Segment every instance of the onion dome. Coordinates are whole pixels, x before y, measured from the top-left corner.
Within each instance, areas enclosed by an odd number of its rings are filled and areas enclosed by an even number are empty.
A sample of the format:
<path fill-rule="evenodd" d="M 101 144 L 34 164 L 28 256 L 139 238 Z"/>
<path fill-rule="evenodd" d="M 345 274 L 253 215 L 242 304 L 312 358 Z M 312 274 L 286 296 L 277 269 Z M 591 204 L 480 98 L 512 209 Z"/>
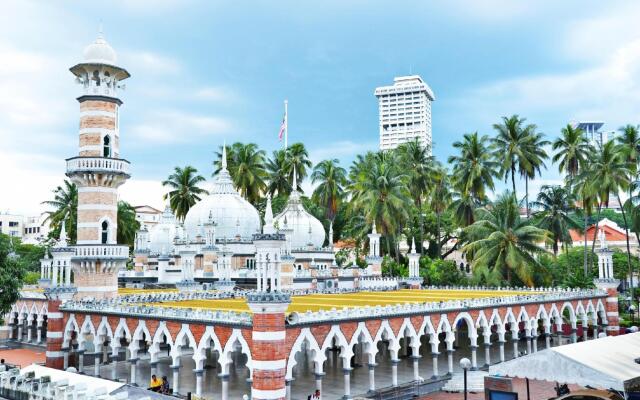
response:
<path fill-rule="evenodd" d="M 250 240 L 253 234 L 260 232 L 260 218 L 257 210 L 236 191 L 227 168 L 226 151 L 226 146 L 223 146 L 222 163 L 222 168 L 216 176 L 213 185 L 213 190 L 205 197 L 191 208 L 185 217 L 184 224 L 188 237 L 192 239 L 201 234 L 200 225 L 211 218 L 215 224 L 215 234 L 217 239 L 228 240 L 234 240 L 239 237 L 245 240 Z"/>
<path fill-rule="evenodd" d="M 104 38 L 101 31 L 95 41 L 86 47 L 83 54 L 85 63 L 100 64 L 117 65 L 117 56 L 115 51 Z"/>
<path fill-rule="evenodd" d="M 150 229 L 149 238 L 149 250 L 155 254 L 159 254 L 162 252 L 172 252 L 174 248 L 174 241 L 177 231 L 176 220 L 169 206 L 167 205 L 162 215 L 158 224 Z"/>
<path fill-rule="evenodd" d="M 288 229 L 292 230 L 291 239 L 291 247 L 294 249 L 305 248 L 311 246 L 315 248 L 319 248 L 323 245 L 326 235 L 322 223 L 316 218 L 305 210 L 301 201 L 301 196 L 297 186 L 296 172 L 294 167 L 293 180 L 292 185 L 293 189 L 284 210 L 274 218 L 274 222 L 278 227 L 282 228 L 286 225 Z"/>

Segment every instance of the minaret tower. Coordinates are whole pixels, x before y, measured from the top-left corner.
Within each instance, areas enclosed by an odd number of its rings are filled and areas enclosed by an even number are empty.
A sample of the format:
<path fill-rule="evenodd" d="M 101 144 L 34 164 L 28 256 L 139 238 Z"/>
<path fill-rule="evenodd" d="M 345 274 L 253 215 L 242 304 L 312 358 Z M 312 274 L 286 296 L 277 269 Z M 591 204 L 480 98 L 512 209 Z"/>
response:
<path fill-rule="evenodd" d="M 77 297 L 91 296 L 98 298 L 115 296 L 117 292 L 117 275 L 119 268 L 124 267 L 129 255 L 128 246 L 117 244 L 117 213 L 118 189 L 129 177 L 129 162 L 120 158 L 119 137 L 119 107 L 123 104 L 118 95 L 119 90 L 125 87 L 120 83 L 131 75 L 126 70 L 118 66 L 116 53 L 100 33 L 95 41 L 84 49 L 84 60 L 70 69 L 81 86 L 81 94 L 77 99 L 80 104 L 79 145 L 78 156 L 67 159 L 67 176 L 78 186 L 77 242 L 72 260 Z"/>

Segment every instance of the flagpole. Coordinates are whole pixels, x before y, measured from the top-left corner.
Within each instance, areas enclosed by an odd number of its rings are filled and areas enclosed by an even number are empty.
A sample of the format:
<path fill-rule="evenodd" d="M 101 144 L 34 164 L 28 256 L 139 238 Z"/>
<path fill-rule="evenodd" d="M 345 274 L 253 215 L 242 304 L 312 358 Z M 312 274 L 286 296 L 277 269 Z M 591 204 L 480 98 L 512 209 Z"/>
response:
<path fill-rule="evenodd" d="M 284 142 L 284 149 L 286 150 L 288 146 L 288 100 L 285 100 L 284 102 L 285 114 L 284 121 L 285 119 L 285 123 Z"/>

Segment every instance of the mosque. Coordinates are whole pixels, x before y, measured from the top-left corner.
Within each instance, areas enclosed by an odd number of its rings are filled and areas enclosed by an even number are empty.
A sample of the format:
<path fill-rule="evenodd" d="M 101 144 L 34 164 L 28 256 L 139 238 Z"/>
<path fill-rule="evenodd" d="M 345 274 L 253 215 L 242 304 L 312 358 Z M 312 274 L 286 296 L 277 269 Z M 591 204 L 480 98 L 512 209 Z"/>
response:
<path fill-rule="evenodd" d="M 421 288 L 419 255 L 411 245 L 408 280 L 381 276 L 380 236 L 372 225 L 366 269 L 337 267 L 332 246 L 321 223 L 303 208 L 294 173 L 293 190 L 283 211 L 275 217 L 268 198 L 263 224 L 257 210 L 237 193 L 227 169 L 226 148 L 211 193 L 191 208 L 183 221 L 177 221 L 168 209 L 154 228 L 140 227 L 132 257 L 129 246 L 117 243 L 117 190 L 130 176 L 130 162 L 120 157 L 119 92 L 130 73 L 118 65 L 115 51 L 101 35 L 84 51 L 84 60 L 70 69 L 81 87 L 78 155 L 66 160 L 66 174 L 78 187 L 77 242 L 69 245 L 64 225 L 58 242 L 41 261 L 40 290 L 25 290 L 3 319 L 0 334 L 5 339 L 46 347 L 46 366 L 126 382 L 131 386 L 144 385 L 151 375 L 168 376 L 174 394 L 226 400 L 249 393 L 252 400 L 287 400 L 305 398 L 315 388 L 326 398 L 378 397 L 401 389 L 409 393 L 437 386 L 461 370 L 454 361 L 466 356 L 471 371 L 519 356 L 524 348 L 528 354 L 565 341 L 585 340 L 619 333 L 617 280 L 613 278 L 612 253 L 603 237 L 598 254 L 599 278 L 594 281 L 598 289 L 441 287 Z M 107 396 L 93 387 L 77 385 L 50 376 L 45 385 L 85 399 L 124 399 L 122 395 Z M 122 288 L 126 285 L 143 285 L 142 289 Z M 398 290 L 401 283 L 412 290 Z"/>

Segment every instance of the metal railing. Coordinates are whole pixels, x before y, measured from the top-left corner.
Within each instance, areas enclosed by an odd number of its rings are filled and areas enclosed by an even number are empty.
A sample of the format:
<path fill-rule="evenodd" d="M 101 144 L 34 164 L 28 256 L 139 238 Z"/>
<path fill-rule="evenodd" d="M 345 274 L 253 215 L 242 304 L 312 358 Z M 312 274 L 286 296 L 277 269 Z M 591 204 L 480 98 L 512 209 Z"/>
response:
<path fill-rule="evenodd" d="M 126 160 L 122 159 L 99 157 L 74 157 L 66 160 L 67 164 L 67 173 L 71 173 L 87 171 L 94 172 L 105 172 L 118 173 L 128 175 L 130 174 L 130 163 Z"/>

